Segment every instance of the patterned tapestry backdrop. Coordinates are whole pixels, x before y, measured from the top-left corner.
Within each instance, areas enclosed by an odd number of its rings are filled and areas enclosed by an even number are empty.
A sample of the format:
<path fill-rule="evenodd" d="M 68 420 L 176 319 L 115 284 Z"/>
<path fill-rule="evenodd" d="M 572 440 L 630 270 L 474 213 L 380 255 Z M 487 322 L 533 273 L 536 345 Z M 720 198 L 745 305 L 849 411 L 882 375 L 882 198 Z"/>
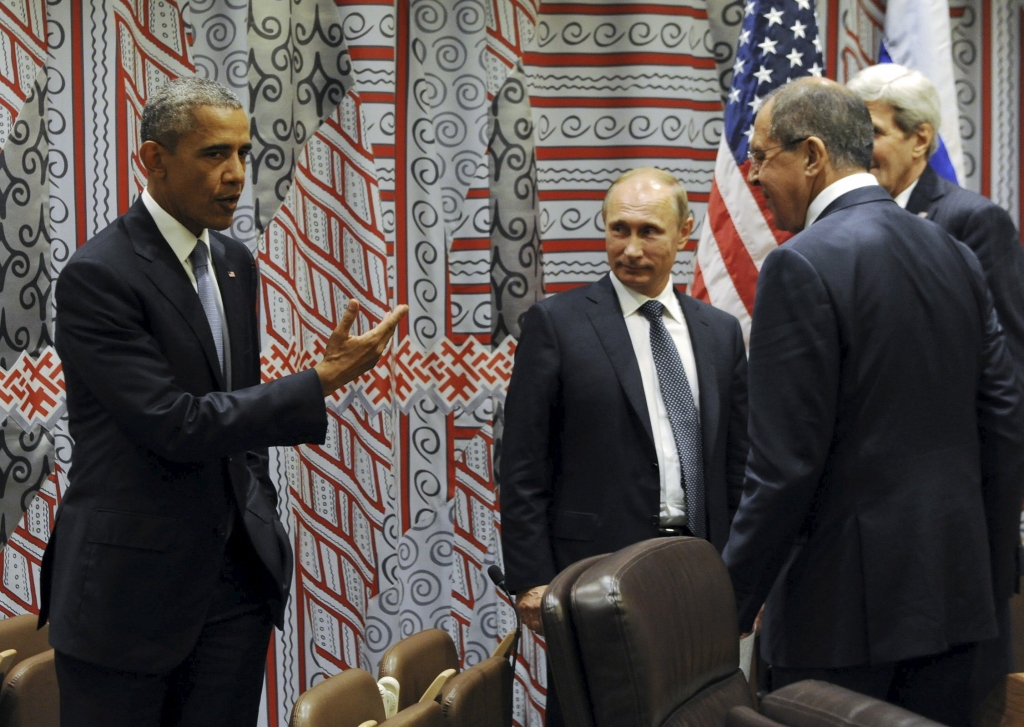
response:
<path fill-rule="evenodd" d="M 537 299 L 595 279 L 605 271 L 600 202 L 609 183 L 626 169 L 649 163 L 671 170 L 687 185 L 698 223 L 690 249 L 676 265 L 677 282 L 686 285 L 709 193 L 736 39 L 746 3 L 741 0 L 598 1 L 474 0 L 0 0 L 0 544 L 4 541 L 0 615 L 37 611 L 39 563 L 67 478 L 70 454 L 60 364 L 52 348 L 52 287 L 71 252 L 128 207 L 146 183 L 137 153 L 139 116 L 148 96 L 169 78 L 196 73 L 231 85 L 250 109 L 254 147 L 250 182 L 231 231 L 257 254 L 262 277 L 263 365 L 267 380 L 311 365 L 349 296 L 361 301 L 363 330 L 399 301 L 412 309 L 382 364 L 330 401 L 327 444 L 276 450 L 272 461 L 284 520 L 295 542 L 297 569 L 286 629 L 271 644 L 263 719 L 284 726 L 300 692 L 340 670 L 358 665 L 372 671 L 388 645 L 424 627 L 441 626 L 453 635 L 466 667 L 483 659 L 514 624 L 511 607 L 484 576 L 487 565 L 501 562 L 495 472 L 500 466 L 501 404 L 523 312 Z M 1024 19 L 1019 0 L 949 0 L 968 184 L 1020 216 L 1020 37 Z M 880 37 L 885 0 L 817 0 L 828 74 L 842 80 L 873 60 Z M 527 637 L 516 674 L 516 724 L 541 725 L 546 681 L 542 640 Z"/>

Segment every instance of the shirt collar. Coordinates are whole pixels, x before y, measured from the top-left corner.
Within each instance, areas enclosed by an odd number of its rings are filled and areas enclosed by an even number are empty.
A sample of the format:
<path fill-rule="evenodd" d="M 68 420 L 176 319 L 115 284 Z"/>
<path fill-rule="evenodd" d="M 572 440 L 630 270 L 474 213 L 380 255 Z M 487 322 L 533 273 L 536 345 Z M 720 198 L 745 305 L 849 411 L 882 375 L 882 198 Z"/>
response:
<path fill-rule="evenodd" d="M 624 285 L 611 271 L 609 277 L 617 295 L 624 318 L 636 314 L 641 306 L 651 298 Z M 674 320 L 680 323 L 685 322 L 679 301 L 674 291 L 673 283 L 671 276 L 664 289 L 654 299 L 659 301 Z"/>
<path fill-rule="evenodd" d="M 823 190 L 811 203 L 807 209 L 804 228 L 810 227 L 830 204 L 841 196 L 856 189 L 879 184 L 873 174 L 866 172 L 861 172 L 844 177 L 834 182 Z"/>
<path fill-rule="evenodd" d="M 144 204 L 155 222 L 159 231 L 183 265 L 194 249 L 198 239 L 203 241 L 209 249 L 209 231 L 205 228 L 198 238 L 160 206 L 146 189 L 141 196 Z"/>
<path fill-rule="evenodd" d="M 905 209 L 914 190 L 920 179 L 920 175 L 902 192 L 895 197 L 894 200 L 901 208 Z"/>

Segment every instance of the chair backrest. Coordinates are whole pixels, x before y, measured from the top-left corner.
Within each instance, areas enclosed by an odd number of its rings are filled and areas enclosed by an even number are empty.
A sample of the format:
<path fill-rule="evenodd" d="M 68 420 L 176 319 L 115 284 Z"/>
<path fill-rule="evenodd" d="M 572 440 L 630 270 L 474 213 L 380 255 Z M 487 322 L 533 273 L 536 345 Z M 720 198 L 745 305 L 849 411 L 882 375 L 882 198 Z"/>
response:
<path fill-rule="evenodd" d="M 441 706 L 436 702 L 431 701 L 426 703 L 417 703 L 404 710 L 382 723 L 379 727 L 440 727 L 444 725 Z"/>
<path fill-rule="evenodd" d="M 451 678 L 441 691 L 440 701 L 446 727 L 512 727 L 512 668 L 508 658 L 497 656 L 489 658 Z"/>
<path fill-rule="evenodd" d="M 375 680 L 372 675 L 362 669 L 354 668 L 340 673 L 318 684 L 302 694 L 294 706 L 290 722 L 290 727 L 357 727 L 365 722 L 372 720 L 382 723 L 386 720 L 383 703 Z"/>
<path fill-rule="evenodd" d="M 41 629 L 37 629 L 38 617 L 34 615 L 19 615 L 0 620 L 0 651 L 11 649 L 17 650 L 15 665 L 24 660 L 50 650 L 50 646 L 48 642 L 48 624 Z"/>
<path fill-rule="evenodd" d="M 441 629 L 428 629 L 412 635 L 391 646 L 383 655 L 378 670 L 378 679 L 389 675 L 399 681 L 399 711 L 403 710 L 416 703 L 439 674 L 447 669 L 459 670 L 459 657 L 454 643 L 448 632 Z"/>
<path fill-rule="evenodd" d="M 22 660 L 11 670 L 0 692 L 0 725 L 7 727 L 59 727 L 60 718 L 59 701 L 59 693 L 54 662 L 54 651 L 51 649 Z"/>
<path fill-rule="evenodd" d="M 547 656 L 552 669 L 548 676 L 549 683 L 554 682 L 562 712 L 566 715 L 566 722 L 573 727 L 593 727 L 592 707 L 580 657 L 579 643 L 570 608 L 571 591 L 578 577 L 592 565 L 608 556 L 598 555 L 576 562 L 559 573 L 547 587 L 542 603 L 542 619 L 544 627 Z"/>
<path fill-rule="evenodd" d="M 561 700 L 563 682 L 578 681 L 587 698 L 587 715 L 580 717 L 575 705 L 562 709 L 569 727 L 665 727 L 696 724 L 723 724 L 730 707 L 752 704 L 749 687 L 739 668 L 739 650 L 735 603 L 728 573 L 715 548 L 702 539 L 680 537 L 644 541 L 599 559 L 571 578 L 567 609 L 563 598 L 567 585 L 559 574 L 545 595 L 542 614 L 556 686 Z M 578 668 L 580 675 L 575 680 L 560 678 L 560 670 Z M 574 637 L 577 667 L 560 650 L 570 648 Z M 571 621 L 570 633 L 566 635 L 565 620 Z"/>

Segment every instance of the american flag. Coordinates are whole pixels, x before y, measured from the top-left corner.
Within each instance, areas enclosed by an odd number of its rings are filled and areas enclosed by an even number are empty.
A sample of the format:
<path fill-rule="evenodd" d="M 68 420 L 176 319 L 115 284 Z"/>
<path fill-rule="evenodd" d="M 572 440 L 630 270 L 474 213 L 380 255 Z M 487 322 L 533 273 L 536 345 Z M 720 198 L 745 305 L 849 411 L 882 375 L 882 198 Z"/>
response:
<path fill-rule="evenodd" d="M 768 253 L 791 236 L 787 233 L 776 229 L 760 189 L 750 187 L 746 181 L 749 164 L 746 156 L 756 114 L 771 91 L 795 78 L 824 74 L 824 64 L 813 0 L 747 0 L 744 9 L 745 15 L 739 39 L 732 83 L 725 110 L 725 122 L 717 159 L 707 212 L 697 251 L 697 264 L 692 290 L 693 295 L 735 315 L 741 322 L 745 338 L 749 335 L 758 271 Z"/>

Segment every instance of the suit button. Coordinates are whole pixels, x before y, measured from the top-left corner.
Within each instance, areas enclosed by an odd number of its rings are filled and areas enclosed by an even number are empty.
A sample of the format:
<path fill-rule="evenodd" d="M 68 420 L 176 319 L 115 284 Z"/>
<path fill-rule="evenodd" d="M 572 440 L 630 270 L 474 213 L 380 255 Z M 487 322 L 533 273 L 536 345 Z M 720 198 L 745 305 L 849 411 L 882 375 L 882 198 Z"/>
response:
<path fill-rule="evenodd" d="M 659 465 L 657 461 L 654 461 L 652 464 L 653 468 L 657 470 L 658 468 L 659 470 Z"/>
<path fill-rule="evenodd" d="M 226 527 L 222 525 L 215 528 L 215 535 L 219 538 L 223 539 L 226 535 Z"/>

